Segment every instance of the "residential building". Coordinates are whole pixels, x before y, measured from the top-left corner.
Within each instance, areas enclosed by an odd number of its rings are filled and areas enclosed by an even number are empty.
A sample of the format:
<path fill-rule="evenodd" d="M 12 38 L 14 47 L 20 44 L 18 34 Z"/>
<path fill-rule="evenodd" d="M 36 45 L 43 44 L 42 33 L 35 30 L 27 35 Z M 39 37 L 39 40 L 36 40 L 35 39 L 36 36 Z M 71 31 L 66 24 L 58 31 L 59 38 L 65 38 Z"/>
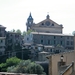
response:
<path fill-rule="evenodd" d="M 49 61 L 49 75 L 75 75 L 75 34 L 74 37 L 74 50 L 73 51 L 65 52 L 57 54 L 50 55 L 46 56 Z"/>
<path fill-rule="evenodd" d="M 5 52 L 5 41 L 6 37 L 0 37 L 0 55 L 3 55 Z"/>
<path fill-rule="evenodd" d="M 5 42 L 6 36 L 6 32 L 5 29 L 7 28 L 2 25 L 0 25 L 0 55 L 3 55 L 5 52 Z"/>
<path fill-rule="evenodd" d="M 0 26 L 0 37 L 5 37 L 6 35 L 6 31 L 4 30 L 7 28 L 1 25 Z"/>
<path fill-rule="evenodd" d="M 6 34 L 6 51 L 11 51 L 20 50 L 20 49 L 22 46 L 23 40 L 21 34 L 19 33 L 13 32 L 9 32 L 9 30 Z"/>
<path fill-rule="evenodd" d="M 67 34 L 58 34 L 58 33 L 57 34 L 56 33 L 44 33 L 44 32 L 42 33 L 42 32 L 31 32 L 31 34 L 30 35 L 27 35 L 27 38 L 25 37 L 25 39 L 26 41 L 25 41 L 26 43 L 31 43 L 31 44 L 40 44 L 43 45 L 45 47 L 45 49 L 54 49 L 54 47 L 57 48 L 57 51 L 58 51 L 58 48 L 57 47 L 60 46 L 62 48 L 62 51 L 63 49 L 66 49 L 66 50 L 73 50 L 74 49 L 74 40 L 73 37 L 74 37 L 73 35 L 67 35 Z M 29 36 L 29 37 L 28 37 Z M 26 39 L 27 39 L 27 40 Z M 60 50 L 60 49 L 59 50 Z M 52 50 L 51 50 L 52 51 Z M 60 51 L 59 51 L 60 52 Z"/>

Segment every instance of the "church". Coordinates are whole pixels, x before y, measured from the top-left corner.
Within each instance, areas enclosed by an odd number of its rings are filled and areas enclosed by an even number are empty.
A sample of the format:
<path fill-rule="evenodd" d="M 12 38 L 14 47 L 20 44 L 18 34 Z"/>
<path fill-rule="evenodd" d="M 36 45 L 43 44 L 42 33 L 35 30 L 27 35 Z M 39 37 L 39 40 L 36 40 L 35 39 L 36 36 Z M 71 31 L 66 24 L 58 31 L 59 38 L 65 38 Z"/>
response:
<path fill-rule="evenodd" d="M 34 31 L 32 32 L 31 33 L 26 35 L 24 39 L 25 43 L 28 44 L 35 45 L 39 47 L 40 51 L 42 50 L 42 46 L 43 47 L 45 51 L 52 53 L 57 53 L 65 51 L 73 50 L 74 48 L 74 36 L 69 34 L 63 34 L 63 25 L 61 24 L 59 24 L 50 19 L 49 13 L 48 15 L 47 13 L 46 19 L 43 20 L 36 24 L 35 22 L 34 24 L 34 20 L 31 13 L 30 13 L 28 18 L 27 19 L 26 25 L 27 27 L 27 31 L 30 30 Z"/>
<path fill-rule="evenodd" d="M 51 20 L 49 15 L 46 16 L 46 19 L 36 24 L 32 21 L 35 20 L 33 18 L 31 14 L 32 13 L 30 13 L 29 17 L 28 17 L 26 25 L 27 25 L 27 32 L 30 28 L 31 29 L 34 31 L 38 32 L 51 33 L 60 33 L 61 34 L 63 29 L 63 25 L 60 24 L 60 25 L 55 22 Z"/>

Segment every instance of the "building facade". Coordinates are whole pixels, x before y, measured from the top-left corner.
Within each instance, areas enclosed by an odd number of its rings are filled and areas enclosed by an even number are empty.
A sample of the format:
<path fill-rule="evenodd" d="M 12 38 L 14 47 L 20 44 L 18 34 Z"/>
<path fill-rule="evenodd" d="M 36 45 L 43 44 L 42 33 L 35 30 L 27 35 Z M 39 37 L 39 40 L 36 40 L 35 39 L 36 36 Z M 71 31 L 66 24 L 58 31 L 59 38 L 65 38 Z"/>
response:
<path fill-rule="evenodd" d="M 49 33 L 35 32 L 31 32 L 30 36 L 29 37 L 28 36 L 26 41 L 27 43 L 36 44 L 41 44 L 45 46 L 46 47 L 48 47 L 49 46 L 53 48 L 54 45 L 54 47 L 61 46 L 65 48 L 63 49 L 67 49 L 72 50 L 74 49 L 74 41 L 73 37 L 75 37 L 73 35 L 59 34 L 53 33 Z M 26 39 L 27 38 L 25 38 L 25 39 Z"/>
<path fill-rule="evenodd" d="M 74 49 L 74 36 L 69 34 L 63 34 L 63 25 L 61 24 L 59 24 L 50 19 L 50 17 L 51 16 L 47 15 L 45 20 L 44 18 L 44 20 L 39 22 L 40 23 L 34 23 L 34 20 L 30 12 L 29 18 L 28 16 L 26 24 L 27 26 L 27 32 L 29 30 L 33 30 L 33 32 L 30 32 L 32 33 L 26 35 L 24 38 L 25 47 L 31 49 L 29 48 L 33 49 L 31 50 L 34 54 L 34 56 L 37 52 L 39 55 L 39 52 L 46 51 L 44 52 L 49 52 L 49 54 L 59 53 L 62 52 L 60 53 L 65 52 L 66 52 L 70 50 L 70 51 Z"/>
<path fill-rule="evenodd" d="M 6 33 L 5 29 L 7 28 L 1 25 L 0 26 L 0 37 L 5 37 Z"/>
<path fill-rule="evenodd" d="M 11 51 L 20 50 L 20 47 L 22 47 L 22 43 L 23 43 L 22 37 L 20 33 L 12 32 L 7 32 L 6 37 L 6 49 L 7 51 Z"/>
<path fill-rule="evenodd" d="M 5 43 L 6 36 L 6 32 L 5 29 L 7 28 L 2 25 L 0 25 L 0 55 L 3 55 L 5 52 L 5 46 L 6 48 Z"/>
<path fill-rule="evenodd" d="M 5 47 L 5 41 L 6 37 L 0 37 L 0 55 L 3 55 L 5 53 L 5 49 L 6 45 Z"/>
<path fill-rule="evenodd" d="M 28 17 L 26 25 L 27 25 L 27 31 L 31 29 L 34 31 L 39 32 L 52 33 L 62 33 L 63 29 L 63 25 L 61 23 L 60 25 L 55 22 L 51 20 L 49 15 L 46 16 L 46 19 L 36 24 L 32 21 L 34 20 L 32 17 L 31 12 L 29 16 L 30 17 Z"/>

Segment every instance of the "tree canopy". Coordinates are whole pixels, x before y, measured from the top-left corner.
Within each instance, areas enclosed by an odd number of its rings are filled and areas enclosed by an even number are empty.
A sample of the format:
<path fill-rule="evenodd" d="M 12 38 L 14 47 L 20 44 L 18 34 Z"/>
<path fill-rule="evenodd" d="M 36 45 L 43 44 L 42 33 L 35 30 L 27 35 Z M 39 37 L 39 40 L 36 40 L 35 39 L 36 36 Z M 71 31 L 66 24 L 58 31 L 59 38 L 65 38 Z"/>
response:
<path fill-rule="evenodd" d="M 8 67 L 13 66 L 13 65 L 16 66 L 21 60 L 20 59 L 16 57 L 11 57 L 13 58 L 8 58 L 5 63 L 1 63 L 0 66 L 0 71 L 4 71 L 3 72 L 5 71 L 6 72 Z"/>
<path fill-rule="evenodd" d="M 73 31 L 72 34 L 75 35 L 75 31 Z"/>
<path fill-rule="evenodd" d="M 44 72 L 43 73 L 44 70 L 42 66 L 38 64 L 34 63 L 36 62 L 32 62 L 29 60 L 24 60 L 20 61 L 20 63 L 16 66 L 14 66 L 8 67 L 7 71 L 10 72 L 18 73 L 22 73 L 35 74 L 43 74 Z"/>
<path fill-rule="evenodd" d="M 21 30 L 19 28 L 18 30 L 17 28 L 16 33 L 18 33 L 22 34 Z"/>

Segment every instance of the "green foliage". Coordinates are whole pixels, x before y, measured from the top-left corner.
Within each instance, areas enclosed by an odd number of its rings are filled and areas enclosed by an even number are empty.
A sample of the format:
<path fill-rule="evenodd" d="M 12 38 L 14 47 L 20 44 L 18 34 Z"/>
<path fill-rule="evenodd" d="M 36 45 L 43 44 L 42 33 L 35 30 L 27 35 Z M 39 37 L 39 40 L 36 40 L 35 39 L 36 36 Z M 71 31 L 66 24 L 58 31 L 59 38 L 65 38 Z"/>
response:
<path fill-rule="evenodd" d="M 15 32 L 15 29 L 12 29 L 11 32 Z"/>
<path fill-rule="evenodd" d="M 21 60 L 16 57 L 12 57 L 12 58 L 7 59 L 5 63 L 1 63 L 0 66 L 0 71 L 5 72 L 6 72 L 8 67 L 15 65 L 16 66 Z"/>
<path fill-rule="evenodd" d="M 43 74 L 44 72 L 43 73 L 44 69 L 43 70 L 42 66 L 40 66 L 40 65 L 30 61 L 31 60 L 24 60 L 20 61 L 20 63 L 16 66 L 8 67 L 7 71 L 9 72 L 22 73 L 37 74 Z M 12 69 L 13 69 L 13 70 L 12 71 Z"/>
<path fill-rule="evenodd" d="M 26 34 L 26 32 L 24 30 L 22 34 L 24 37 Z"/>
<path fill-rule="evenodd" d="M 21 30 L 19 28 L 18 30 L 17 28 L 16 33 L 18 33 L 22 34 Z"/>
<path fill-rule="evenodd" d="M 73 31 L 72 34 L 75 35 L 75 31 Z"/>
<path fill-rule="evenodd" d="M 42 74 L 44 70 L 42 67 L 41 65 L 40 67 L 40 65 L 33 62 L 32 63 L 28 65 L 27 70 L 28 73 L 31 74 Z"/>
<path fill-rule="evenodd" d="M 27 31 L 27 34 L 29 34 L 34 31 L 31 29 Z"/>
<path fill-rule="evenodd" d="M 7 67 L 8 66 L 17 65 L 20 61 L 21 60 L 16 57 L 13 57 L 6 60 Z"/>
<path fill-rule="evenodd" d="M 7 68 L 8 72 L 13 72 L 11 73 L 15 72 L 16 69 L 15 66 L 12 66 Z"/>

